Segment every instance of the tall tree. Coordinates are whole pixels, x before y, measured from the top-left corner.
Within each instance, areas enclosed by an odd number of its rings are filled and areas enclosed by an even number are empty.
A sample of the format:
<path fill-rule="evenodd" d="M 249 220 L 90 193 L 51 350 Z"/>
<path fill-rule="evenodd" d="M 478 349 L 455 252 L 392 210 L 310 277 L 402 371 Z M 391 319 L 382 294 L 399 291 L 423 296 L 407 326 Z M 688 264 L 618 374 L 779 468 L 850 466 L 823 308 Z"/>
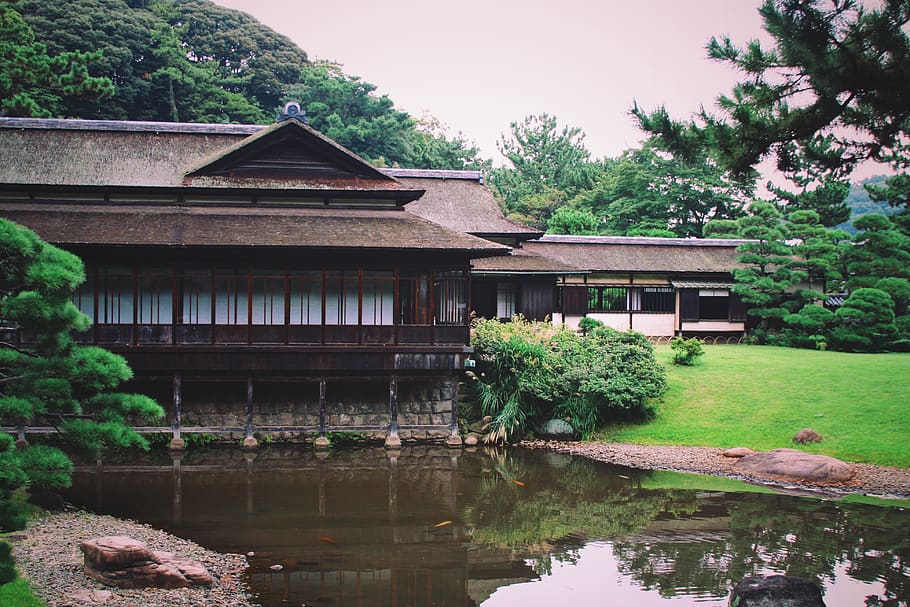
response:
<path fill-rule="evenodd" d="M 768 331 L 775 328 L 775 319 L 781 319 L 789 312 L 784 306 L 785 295 L 788 289 L 804 277 L 791 269 L 792 249 L 787 243 L 788 232 L 782 216 L 772 204 L 764 201 L 756 201 L 749 208 L 750 215 L 738 220 L 739 236 L 750 241 L 737 247 L 737 260 L 743 267 L 732 270 L 735 282 L 733 289 L 749 307 L 748 314 L 760 318 L 762 333 L 759 338 L 764 338 Z"/>
<path fill-rule="evenodd" d="M 729 179 L 711 158 L 703 154 L 694 162 L 681 160 L 658 150 L 650 140 L 639 149 L 628 150 L 617 160 L 602 163 L 593 189 L 579 193 L 573 203 L 603 218 L 603 231 L 610 234 L 629 235 L 646 232 L 665 231 L 671 236 L 686 237 L 703 237 L 706 223 L 715 220 L 733 220 L 743 215 L 743 207 L 751 197 L 755 185 L 750 180 L 738 181 Z"/>
<path fill-rule="evenodd" d="M 124 359 L 101 348 L 76 344 L 70 334 L 88 329 L 89 319 L 76 308 L 71 299 L 74 289 L 86 279 L 82 262 L 74 255 L 43 242 L 32 231 L 0 218 L 0 317 L 3 323 L 3 338 L 0 344 L 0 417 L 8 422 L 32 425 L 54 425 L 74 446 L 96 450 L 106 446 L 147 446 L 147 441 L 126 424 L 128 418 L 153 419 L 164 417 L 162 408 L 146 396 L 116 392 L 118 386 L 133 376 Z M 31 446 L 21 452 L 10 452 L 9 440 L 0 439 L 0 464 L 13 467 L 0 475 L 0 501 L 17 484 L 27 483 L 57 488 L 68 484 L 70 463 L 60 450 L 39 445 Z"/>
<path fill-rule="evenodd" d="M 46 46 L 36 40 L 34 33 L 18 11 L 4 1 L 0 6 L 0 115 L 40 117 L 58 116 L 65 109 L 64 99 L 108 97 L 113 93 L 113 85 L 109 79 L 89 75 L 88 65 L 100 59 L 100 53 L 71 51 L 50 54 Z"/>
<path fill-rule="evenodd" d="M 560 129 L 556 117 L 546 114 L 526 116 L 522 121 L 510 123 L 510 134 L 502 136 L 498 144 L 499 150 L 511 166 L 494 169 L 490 172 L 489 180 L 501 196 L 507 213 L 536 227 L 544 227 L 550 215 L 557 205 L 527 204 L 528 199 L 541 196 L 569 199 L 593 185 L 590 153 L 584 145 L 584 134 L 580 128 L 567 126 Z"/>
<path fill-rule="evenodd" d="M 858 218 L 853 225 L 860 231 L 854 236 L 853 244 L 845 253 L 848 273 L 847 286 L 851 292 L 859 288 L 873 288 L 880 279 L 889 277 L 910 278 L 910 238 L 901 232 L 889 218 L 880 214 L 871 213 Z"/>
<path fill-rule="evenodd" d="M 774 44 L 768 49 L 755 39 L 743 47 L 736 46 L 729 38 L 712 38 L 707 47 L 709 58 L 729 64 L 742 73 L 743 78 L 730 95 L 719 96 L 717 114 L 704 110 L 693 121 L 682 123 L 672 120 L 664 107 L 649 114 L 637 106 L 631 110 L 646 131 L 659 135 L 667 147 L 691 158 L 705 147 L 715 150 L 721 165 L 738 174 L 748 173 L 769 153 L 775 156 L 778 169 L 786 173 L 811 169 L 841 178 L 865 158 L 906 167 L 910 106 L 910 39 L 906 25 L 910 22 L 910 3 L 906 0 L 886 0 L 870 9 L 855 0 L 765 0 L 759 11 Z"/>

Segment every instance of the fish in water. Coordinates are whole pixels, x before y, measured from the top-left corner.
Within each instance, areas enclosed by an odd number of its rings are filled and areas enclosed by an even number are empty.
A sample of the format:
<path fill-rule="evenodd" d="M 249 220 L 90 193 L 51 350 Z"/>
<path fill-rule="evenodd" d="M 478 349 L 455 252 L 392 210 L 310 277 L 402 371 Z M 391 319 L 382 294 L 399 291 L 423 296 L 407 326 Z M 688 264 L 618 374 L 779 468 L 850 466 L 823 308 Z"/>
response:
<path fill-rule="evenodd" d="M 452 521 L 451 520 L 448 520 L 440 522 L 435 525 L 434 524 L 434 528 L 439 528 L 447 526 L 452 525 Z"/>
<path fill-rule="evenodd" d="M 338 543 L 335 540 L 329 537 L 320 537 L 319 540 L 326 543 L 334 544 Z"/>

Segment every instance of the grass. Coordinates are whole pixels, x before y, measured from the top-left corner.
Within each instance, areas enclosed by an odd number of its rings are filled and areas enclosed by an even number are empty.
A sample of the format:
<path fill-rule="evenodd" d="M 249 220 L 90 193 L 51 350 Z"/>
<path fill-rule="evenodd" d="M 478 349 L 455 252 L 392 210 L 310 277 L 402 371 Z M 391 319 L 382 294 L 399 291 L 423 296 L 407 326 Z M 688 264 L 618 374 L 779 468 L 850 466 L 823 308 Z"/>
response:
<path fill-rule="evenodd" d="M 29 585 L 24 579 L 20 578 L 6 584 L 0 585 L 0 605 L 7 607 L 43 607 L 44 603 L 33 594 Z"/>
<path fill-rule="evenodd" d="M 705 346 L 705 354 L 694 367 L 671 366 L 669 346 L 657 347 L 657 358 L 667 365 L 669 387 L 654 421 L 639 425 L 607 426 L 596 431 L 593 440 L 647 444 L 727 447 L 742 446 L 760 450 L 794 446 L 790 439 L 802 428 L 811 427 L 824 437 L 824 442 L 799 447 L 809 452 L 829 455 L 844 460 L 910 468 L 910 353 L 857 354 L 759 346 Z"/>

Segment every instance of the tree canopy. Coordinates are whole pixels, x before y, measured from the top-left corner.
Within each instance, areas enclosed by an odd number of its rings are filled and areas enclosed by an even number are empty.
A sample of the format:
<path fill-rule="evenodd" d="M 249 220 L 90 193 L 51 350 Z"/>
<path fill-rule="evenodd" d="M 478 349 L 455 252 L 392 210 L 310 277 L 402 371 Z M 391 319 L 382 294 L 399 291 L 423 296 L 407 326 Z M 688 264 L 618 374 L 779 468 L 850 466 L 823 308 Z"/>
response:
<path fill-rule="evenodd" d="M 728 37 L 712 38 L 707 46 L 709 58 L 729 64 L 744 77 L 731 94 L 718 97 L 716 113 L 705 109 L 690 122 L 673 121 L 664 107 L 650 113 L 636 106 L 632 111 L 644 130 L 659 135 L 667 148 L 690 158 L 704 148 L 714 149 L 723 166 L 737 174 L 749 173 L 767 155 L 774 155 L 778 169 L 784 173 L 819 172 L 842 177 L 867 158 L 905 168 L 910 113 L 910 39 L 906 26 L 910 18 L 910 3 L 906 0 L 886 0 L 871 9 L 854 0 L 765 0 L 759 11 L 773 42 L 769 49 L 756 40 L 739 47 Z"/>
<path fill-rule="evenodd" d="M 263 124 L 273 122 L 283 101 L 300 101 L 313 126 L 361 156 L 380 165 L 456 169 L 484 167 L 476 147 L 461 135 L 448 136 L 444 127 L 431 119 L 419 120 L 398 109 L 388 96 L 376 94 L 376 86 L 343 72 L 341 66 L 330 63 L 312 63 L 303 49 L 243 12 L 218 6 L 209 0 L 74 0 L 66 3 L 20 0 L 12 13 L 21 14 L 19 22 L 4 18 L 0 35 L 0 89 L 4 94 L 0 114 L 7 115 L 99 119 Z M 22 54 L 29 53 L 35 86 L 27 89 L 38 102 L 21 104 L 4 74 L 14 70 Z"/>

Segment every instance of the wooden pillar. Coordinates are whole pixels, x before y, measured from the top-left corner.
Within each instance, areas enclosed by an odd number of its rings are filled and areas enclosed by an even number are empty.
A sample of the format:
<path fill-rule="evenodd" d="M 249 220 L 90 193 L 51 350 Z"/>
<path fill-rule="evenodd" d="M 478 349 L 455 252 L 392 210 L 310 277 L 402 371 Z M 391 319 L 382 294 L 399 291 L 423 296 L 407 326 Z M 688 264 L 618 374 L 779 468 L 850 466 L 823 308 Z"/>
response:
<path fill-rule="evenodd" d="M 258 448 L 258 441 L 253 435 L 254 426 L 253 419 L 253 377 L 251 373 L 247 378 L 247 391 L 246 408 L 247 416 L 245 437 L 241 446 L 245 449 L 254 449 Z"/>
<path fill-rule="evenodd" d="M 173 375 L 173 400 L 174 408 L 172 424 L 172 438 L 169 445 L 170 449 L 177 450 L 181 450 L 185 448 L 186 444 L 181 434 L 182 430 L 182 415 L 181 411 L 182 395 L 182 378 L 180 374 Z"/>
<path fill-rule="evenodd" d="M 330 442 L 326 435 L 326 419 L 327 401 L 326 397 L 327 383 L 325 378 L 321 378 L 319 384 L 319 432 L 318 436 L 314 441 L 314 447 L 318 450 L 323 450 L 328 449 Z"/>
<path fill-rule="evenodd" d="M 458 413 L 459 395 L 459 382 L 457 376 L 453 375 L 449 378 L 452 383 L 452 406 L 450 424 L 450 434 L 447 440 L 447 446 L 457 448 L 462 446 L 462 440 L 459 431 Z"/>
<path fill-rule="evenodd" d="M 172 469 L 173 475 L 173 498 L 172 502 L 173 508 L 173 524 L 180 524 L 182 521 L 182 489 L 181 466 L 181 455 L 176 453 L 173 457 L 173 465 Z"/>
<path fill-rule="evenodd" d="M 385 441 L 385 447 L 395 449 L 401 447 L 401 441 L 399 437 L 398 416 L 398 381 L 396 375 L 390 376 L 389 391 L 389 423 L 388 434 Z"/>

